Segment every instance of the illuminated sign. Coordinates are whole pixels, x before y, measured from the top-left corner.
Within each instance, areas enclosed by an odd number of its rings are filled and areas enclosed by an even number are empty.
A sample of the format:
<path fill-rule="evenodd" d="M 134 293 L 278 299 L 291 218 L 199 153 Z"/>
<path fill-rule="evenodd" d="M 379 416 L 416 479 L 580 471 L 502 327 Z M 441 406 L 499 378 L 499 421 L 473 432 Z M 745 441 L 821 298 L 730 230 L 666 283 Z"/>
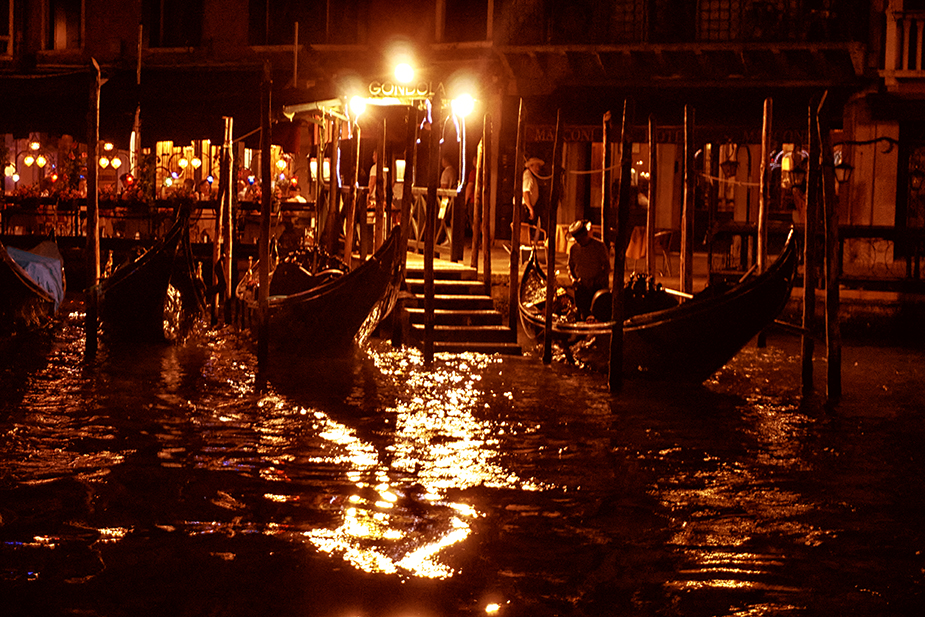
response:
<path fill-rule="evenodd" d="M 433 93 L 428 83 L 420 83 L 416 85 L 402 85 L 389 82 L 383 82 L 375 81 L 370 83 L 368 89 L 371 97 L 377 97 L 411 98 L 414 99 L 431 97 Z"/>

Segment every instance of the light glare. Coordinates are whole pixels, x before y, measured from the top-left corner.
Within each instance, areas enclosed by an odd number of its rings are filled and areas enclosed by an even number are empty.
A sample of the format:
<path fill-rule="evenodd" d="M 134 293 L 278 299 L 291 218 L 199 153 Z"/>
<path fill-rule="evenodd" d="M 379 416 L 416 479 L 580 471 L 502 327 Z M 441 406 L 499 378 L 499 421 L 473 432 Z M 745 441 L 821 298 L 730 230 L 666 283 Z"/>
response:
<path fill-rule="evenodd" d="M 406 84 L 411 82 L 414 78 L 414 70 L 408 63 L 399 63 L 395 69 L 395 77 L 398 82 Z"/>

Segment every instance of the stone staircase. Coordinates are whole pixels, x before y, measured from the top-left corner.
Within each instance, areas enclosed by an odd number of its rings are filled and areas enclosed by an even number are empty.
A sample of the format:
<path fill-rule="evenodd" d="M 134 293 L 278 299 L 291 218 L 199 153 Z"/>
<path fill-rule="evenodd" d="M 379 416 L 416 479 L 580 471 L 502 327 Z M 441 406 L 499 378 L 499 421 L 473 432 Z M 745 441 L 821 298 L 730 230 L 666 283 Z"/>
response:
<path fill-rule="evenodd" d="M 494 308 L 492 298 L 485 294 L 484 284 L 479 280 L 475 269 L 457 264 L 435 260 L 435 276 L 434 353 L 447 352 L 453 353 L 474 352 L 493 354 L 521 355 L 522 351 L 517 342 L 517 333 L 503 324 L 502 314 Z M 424 277 L 423 266 L 409 262 L 406 272 L 407 289 L 415 298 L 406 300 L 404 307 L 410 326 L 411 343 L 421 348 L 424 338 Z"/>

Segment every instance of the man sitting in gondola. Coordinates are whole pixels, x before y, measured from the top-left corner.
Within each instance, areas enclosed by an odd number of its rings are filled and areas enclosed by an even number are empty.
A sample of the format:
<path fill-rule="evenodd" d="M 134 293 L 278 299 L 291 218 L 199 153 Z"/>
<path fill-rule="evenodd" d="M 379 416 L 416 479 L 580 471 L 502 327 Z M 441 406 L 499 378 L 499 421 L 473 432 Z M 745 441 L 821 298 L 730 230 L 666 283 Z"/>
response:
<path fill-rule="evenodd" d="M 609 252 L 605 244 L 600 240 L 592 236 L 589 231 L 590 222 L 586 220 L 578 220 L 570 225 L 569 232 L 575 241 L 569 249 L 568 266 L 580 319 L 584 320 L 588 318 L 591 313 L 592 301 L 596 292 L 602 289 L 608 289 L 610 271 Z"/>

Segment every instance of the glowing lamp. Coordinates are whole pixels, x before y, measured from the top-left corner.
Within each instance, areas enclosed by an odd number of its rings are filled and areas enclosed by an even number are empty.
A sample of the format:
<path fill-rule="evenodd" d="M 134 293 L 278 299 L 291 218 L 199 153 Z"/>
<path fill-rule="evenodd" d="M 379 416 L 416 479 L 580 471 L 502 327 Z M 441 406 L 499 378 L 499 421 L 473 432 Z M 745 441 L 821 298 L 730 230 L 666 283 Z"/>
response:
<path fill-rule="evenodd" d="M 47 161 L 47 160 L 44 156 L 40 154 L 36 159 L 36 163 L 38 167 L 42 168 L 46 165 Z"/>
<path fill-rule="evenodd" d="M 328 158 L 323 161 L 322 172 L 322 181 L 328 182 L 330 178 L 330 162 Z M 316 159 L 310 159 L 309 165 L 310 173 L 314 181 L 318 181 L 318 168 Z"/>
<path fill-rule="evenodd" d="M 15 166 L 12 164 L 8 164 L 4 169 L 4 175 L 7 177 L 12 177 L 15 173 Z"/>
<path fill-rule="evenodd" d="M 111 165 L 113 169 L 117 169 L 121 166 L 122 162 L 120 158 L 116 157 L 111 160 Z"/>
<path fill-rule="evenodd" d="M 180 168 L 185 170 L 187 168 L 189 164 L 189 160 L 184 157 L 183 157 L 179 159 L 178 164 Z"/>
<path fill-rule="evenodd" d="M 367 104 L 366 99 L 360 96 L 355 96 L 351 98 L 349 105 L 351 111 L 355 117 L 358 117 L 364 113 Z"/>
<path fill-rule="evenodd" d="M 286 161 L 283 159 L 279 159 L 276 164 L 277 168 L 280 170 L 284 170 L 288 166 Z"/>
<path fill-rule="evenodd" d="M 113 150 L 114 149 L 114 145 L 110 142 L 106 142 L 103 147 L 104 151 L 108 152 Z"/>
<path fill-rule="evenodd" d="M 414 78 L 414 70 L 408 63 L 400 63 L 395 68 L 395 78 L 400 83 L 406 84 L 411 82 Z"/>
<path fill-rule="evenodd" d="M 36 151 L 40 149 L 40 143 L 37 141 L 34 141 L 30 142 L 29 147 L 31 150 Z"/>
<path fill-rule="evenodd" d="M 110 165 L 110 161 L 107 157 L 103 156 L 104 157 L 100 157 L 99 162 L 100 167 L 104 169 L 108 167 Z"/>
<path fill-rule="evenodd" d="M 210 175 L 206 178 L 207 182 L 211 185 L 214 181 L 214 177 L 211 175 Z"/>
<path fill-rule="evenodd" d="M 25 165 L 31 167 L 35 161 L 35 157 L 34 157 L 30 154 L 25 157 L 23 161 Z"/>
<path fill-rule="evenodd" d="M 19 182 L 20 178 L 20 176 L 19 174 L 14 172 L 12 176 L 11 177 L 14 182 Z"/>
<path fill-rule="evenodd" d="M 472 96 L 466 93 L 461 95 L 452 101 L 451 106 L 452 111 L 456 116 L 464 118 L 472 112 L 474 108 L 474 100 Z"/>
<path fill-rule="evenodd" d="M 171 187 L 173 184 L 173 178 L 169 176 L 164 180 L 164 186 L 167 187 Z"/>
<path fill-rule="evenodd" d="M 202 164 L 202 160 L 198 157 L 194 157 L 191 162 L 192 165 L 194 169 L 198 169 L 200 168 Z"/>

